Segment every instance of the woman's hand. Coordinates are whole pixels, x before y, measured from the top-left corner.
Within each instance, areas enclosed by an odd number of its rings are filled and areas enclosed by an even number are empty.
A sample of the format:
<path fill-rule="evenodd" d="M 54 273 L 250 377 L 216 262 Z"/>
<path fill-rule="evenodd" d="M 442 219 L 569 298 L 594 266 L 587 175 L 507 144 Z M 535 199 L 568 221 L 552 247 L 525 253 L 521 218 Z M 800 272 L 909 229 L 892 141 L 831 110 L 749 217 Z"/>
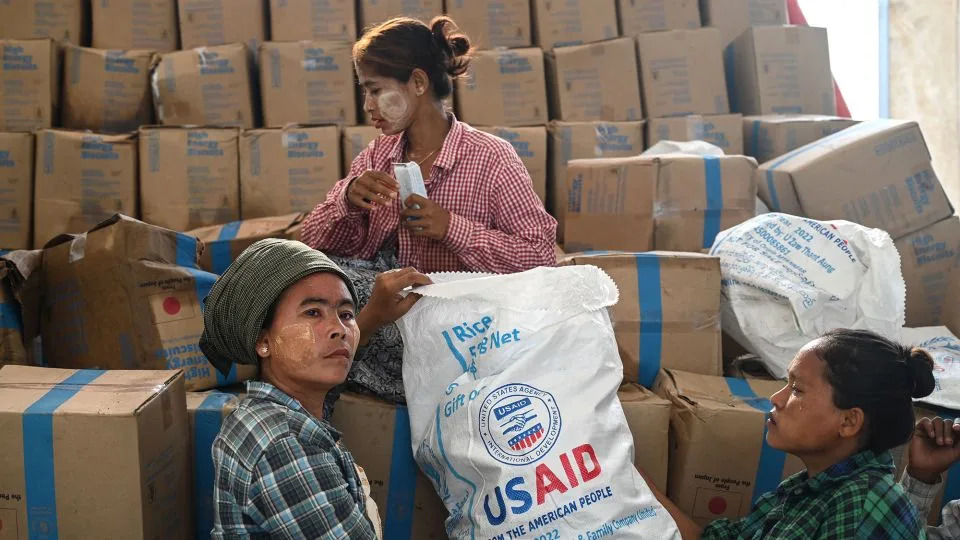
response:
<path fill-rule="evenodd" d="M 960 459 L 960 423 L 956 424 L 952 421 L 938 417 L 934 418 L 922 418 L 916 424 L 915 431 L 909 445 L 907 473 L 914 478 L 928 484 L 935 484 L 939 481 L 941 476 L 952 464 Z"/>
<path fill-rule="evenodd" d="M 370 298 L 357 317 L 357 323 L 360 330 L 360 344 L 365 345 L 371 336 L 382 327 L 395 321 L 407 313 L 421 296 L 411 292 L 405 296 L 400 294 L 405 288 L 431 284 L 431 280 L 425 275 L 412 268 L 405 268 L 388 271 L 377 275 Z"/>
<path fill-rule="evenodd" d="M 378 206 L 387 206 L 392 204 L 399 194 L 399 186 L 395 179 L 380 171 L 367 170 L 358 177 L 351 181 L 347 189 L 347 200 L 352 205 L 366 210 L 370 210 Z"/>
<path fill-rule="evenodd" d="M 439 241 L 445 237 L 449 226 L 450 218 L 450 213 L 435 202 L 414 193 L 404 201 L 405 208 L 401 213 L 401 226 L 410 229 L 413 236 L 424 236 Z M 416 204 L 420 208 L 413 208 Z"/>

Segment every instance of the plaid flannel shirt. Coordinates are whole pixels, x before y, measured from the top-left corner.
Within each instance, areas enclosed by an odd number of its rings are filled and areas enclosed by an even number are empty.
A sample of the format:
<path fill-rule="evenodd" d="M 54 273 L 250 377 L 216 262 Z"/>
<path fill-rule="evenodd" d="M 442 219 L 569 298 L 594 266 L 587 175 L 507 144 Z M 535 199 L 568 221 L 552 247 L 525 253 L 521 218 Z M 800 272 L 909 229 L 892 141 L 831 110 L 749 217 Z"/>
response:
<path fill-rule="evenodd" d="M 806 471 L 794 475 L 783 481 L 777 489 L 761 496 L 754 505 L 751 513 L 737 522 L 723 519 L 712 522 L 703 531 L 702 539 L 750 539 L 773 538 L 780 540 L 841 539 L 926 539 L 922 519 L 894 478 L 894 466 L 890 452 L 863 451 L 830 467 L 813 478 L 808 478 Z"/>
<path fill-rule="evenodd" d="M 423 237 L 414 237 L 408 229 L 398 227 L 402 203 L 398 198 L 393 205 L 368 211 L 354 207 L 347 202 L 346 191 L 351 181 L 367 170 L 381 171 L 393 176 L 393 164 L 402 160 L 406 142 L 403 134 L 378 137 L 354 159 L 347 177 L 336 184 L 328 193 L 327 198 L 308 215 L 303 224 L 302 241 L 308 245 L 332 255 L 370 260 L 388 242 L 398 245 L 398 259 L 401 266 L 412 266 L 423 272 L 460 271 L 508 273 L 555 265 L 556 220 L 548 214 L 534 190 L 529 173 L 510 143 L 458 121 L 451 114 L 451 127 L 428 174 L 424 171 L 424 183 L 429 198 L 451 214 L 446 236 L 439 241 Z"/>
<path fill-rule="evenodd" d="M 266 382 L 249 382 L 247 396 L 224 421 L 212 449 L 215 472 L 214 504 L 215 516 L 212 538 L 283 538 L 376 539 L 374 529 L 365 513 L 365 498 L 352 456 L 339 442 L 340 434 L 326 422 L 318 420 L 303 408 L 299 402 Z"/>
<path fill-rule="evenodd" d="M 942 481 L 935 484 L 928 484 L 914 478 L 904 471 L 901 481 L 901 485 L 922 518 L 929 515 L 937 497 Z M 942 521 L 940 526 L 931 526 L 927 528 L 928 538 L 932 540 L 960 540 L 960 500 L 946 501 L 941 511 L 941 517 Z"/>

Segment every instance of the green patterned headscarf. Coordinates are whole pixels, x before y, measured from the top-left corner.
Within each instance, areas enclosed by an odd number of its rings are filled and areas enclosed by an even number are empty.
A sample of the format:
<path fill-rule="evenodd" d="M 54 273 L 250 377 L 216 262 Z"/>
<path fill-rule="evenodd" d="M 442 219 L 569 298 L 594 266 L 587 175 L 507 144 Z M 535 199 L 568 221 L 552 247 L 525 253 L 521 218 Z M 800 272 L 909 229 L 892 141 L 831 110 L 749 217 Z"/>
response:
<path fill-rule="evenodd" d="M 333 273 L 343 279 L 355 304 L 359 302 L 354 286 L 343 270 L 322 253 L 298 241 L 275 239 L 265 239 L 255 243 L 241 253 L 216 282 L 205 300 L 204 329 L 199 344 L 201 350 L 214 367 L 224 374 L 228 374 L 233 363 L 258 365 L 259 361 L 255 348 L 266 317 L 281 295 L 287 288 L 309 275 L 322 272 Z"/>

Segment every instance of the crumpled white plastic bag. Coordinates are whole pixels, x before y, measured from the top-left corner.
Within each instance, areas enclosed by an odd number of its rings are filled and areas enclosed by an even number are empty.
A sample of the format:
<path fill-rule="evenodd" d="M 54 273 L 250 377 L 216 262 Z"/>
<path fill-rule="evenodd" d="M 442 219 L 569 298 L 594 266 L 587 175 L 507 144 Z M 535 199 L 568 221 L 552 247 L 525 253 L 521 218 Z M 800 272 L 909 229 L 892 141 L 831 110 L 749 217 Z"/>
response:
<path fill-rule="evenodd" d="M 834 328 L 869 329 L 893 339 L 899 338 L 905 315 L 905 287 L 900 268 L 900 258 L 891 238 L 886 232 L 845 221 L 820 221 L 777 213 L 768 213 L 718 234 L 710 253 L 720 257 L 722 277 L 722 328 L 747 350 L 758 355 L 774 376 L 785 377 L 788 364 L 803 345 Z"/>
<path fill-rule="evenodd" d="M 725 155 L 723 150 L 717 146 L 702 140 L 684 141 L 677 141 L 663 140 L 658 142 L 643 152 L 642 151 L 641 156 L 653 156 L 675 154 L 722 157 Z"/>
<path fill-rule="evenodd" d="M 902 339 L 905 344 L 922 348 L 928 351 L 934 360 L 934 375 L 936 384 L 931 396 L 914 400 L 960 412 L 960 340 L 946 326 L 937 327 L 903 328 Z"/>
<path fill-rule="evenodd" d="M 403 372 L 414 455 L 449 510 L 446 533 L 455 538 L 586 538 L 603 533 L 622 538 L 680 538 L 674 523 L 634 468 L 632 439 L 616 393 L 622 378 L 622 365 L 606 308 L 616 303 L 619 295 L 613 280 L 593 265 L 538 269 L 513 275 L 472 277 L 467 274 L 434 274 L 435 284 L 416 289 L 423 297 L 399 323 L 405 346 Z"/>

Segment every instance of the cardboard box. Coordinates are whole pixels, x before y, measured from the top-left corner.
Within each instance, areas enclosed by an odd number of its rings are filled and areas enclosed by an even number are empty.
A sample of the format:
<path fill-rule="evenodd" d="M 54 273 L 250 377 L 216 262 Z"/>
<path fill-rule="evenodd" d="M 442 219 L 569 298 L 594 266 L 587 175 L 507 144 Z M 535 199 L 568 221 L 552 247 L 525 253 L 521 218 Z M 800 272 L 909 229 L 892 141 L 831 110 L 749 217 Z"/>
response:
<path fill-rule="evenodd" d="M 4 364 L 33 365 L 39 366 L 43 364 L 39 335 L 40 299 L 40 279 L 30 277 L 41 275 L 39 271 L 42 264 L 42 250 L 22 250 L 6 251 L 0 250 L 0 367 Z"/>
<path fill-rule="evenodd" d="M 87 29 L 86 24 L 87 2 L 83 0 L 6 0 L 0 3 L 0 36 L 11 39 L 25 39 L 48 38 L 61 42 L 80 44 L 87 44 Z"/>
<path fill-rule="evenodd" d="M 443 0 L 359 0 L 357 6 L 359 11 L 360 33 L 371 26 L 378 24 L 395 17 L 404 16 L 419 19 L 428 25 L 432 18 L 443 14 Z"/>
<path fill-rule="evenodd" d="M 660 491 L 665 492 L 667 487 L 669 444 L 669 435 L 671 403 L 643 387 L 632 383 L 621 385 L 618 395 L 629 428 L 633 437 L 635 466 L 644 472 L 647 476 Z"/>
<path fill-rule="evenodd" d="M 637 46 L 646 116 L 652 118 L 698 114 L 725 114 L 730 112 L 723 69 L 719 31 L 711 28 L 680 30 L 643 34 L 637 37 Z"/>
<path fill-rule="evenodd" d="M 332 425 L 343 434 L 342 441 L 352 454 L 357 465 L 363 468 L 370 482 L 371 494 L 379 509 L 384 529 L 399 538 L 434 540 L 447 538 L 444 525 L 448 512 L 429 479 L 419 469 L 413 458 L 407 409 L 368 397 L 344 392 L 336 405 L 331 420 Z"/>
<path fill-rule="evenodd" d="M 50 39 L 24 40 L 14 40 L 0 39 L 0 51 L 4 60 L 0 65 L 0 88 L 4 88 L 0 95 L 0 131 L 31 131 L 38 129 L 52 127 L 57 119 L 60 88 L 60 76 L 57 47 Z M 4 8 L 0 4 L 0 12 Z"/>
<path fill-rule="evenodd" d="M 5 425 L 0 444 L 0 493 L 5 494 L 0 504 L 4 538 L 23 540 L 30 538 L 185 538 L 189 536 L 187 429 L 183 375 L 173 371 L 101 371 L 69 370 L 7 365 L 0 370 L 0 382 L 5 396 L 0 407 L 0 425 Z"/>
<path fill-rule="evenodd" d="M 476 51 L 466 76 L 456 79 L 456 104 L 459 120 L 478 125 L 501 125 L 508 126 L 541 125 L 549 121 L 543 54 L 539 48 L 509 49 Z"/>
<path fill-rule="evenodd" d="M 477 127 L 479 129 L 497 136 L 511 143 L 530 174 L 535 191 L 542 201 L 546 201 L 548 153 L 547 152 L 547 134 L 545 126 L 535 126 L 533 127 Z"/>
<path fill-rule="evenodd" d="M 572 46 L 613 39 L 618 37 L 618 26 L 615 0 L 567 0 L 558 2 L 551 0 L 533 0 L 532 21 L 533 25 L 534 43 L 545 51 L 558 47 Z"/>
<path fill-rule="evenodd" d="M 944 324 L 944 306 L 948 301 L 955 302 L 956 298 L 947 296 L 951 281 L 960 280 L 960 272 L 956 271 L 954 262 L 960 252 L 960 218 L 950 217 L 914 233 L 897 239 L 895 243 L 901 257 L 901 268 L 906 287 L 906 327 L 938 326 Z"/>
<path fill-rule="evenodd" d="M 668 496 L 687 515 L 702 526 L 718 518 L 736 519 L 749 513 L 752 504 L 761 495 L 776 488 L 783 479 L 804 469 L 803 464 L 795 457 L 770 447 L 765 440 L 766 413 L 772 408 L 768 398 L 785 386 L 785 382 L 723 378 L 668 370 L 659 377 L 655 391 L 672 402 L 670 467 L 668 479 Z"/>
<path fill-rule="evenodd" d="M 103 0 L 91 2 L 92 14 L 92 47 L 100 49 L 119 50 L 144 49 L 160 53 L 177 50 L 179 42 L 179 31 L 177 17 L 177 0 Z"/>
<path fill-rule="evenodd" d="M 721 31 L 722 44 L 725 48 L 751 26 L 776 26 L 788 24 L 787 4 L 786 0 L 699 0 L 702 25 L 716 28 Z"/>
<path fill-rule="evenodd" d="M 830 66 L 826 29 L 802 26 L 782 26 L 778 27 L 754 27 L 743 33 L 733 44 L 733 67 L 727 66 L 735 75 L 730 96 L 732 111 L 744 114 L 758 115 L 765 114 L 813 114 L 836 115 L 836 106 L 833 82 Z"/>
<path fill-rule="evenodd" d="M 771 210 L 823 220 L 842 219 L 885 230 L 895 239 L 909 234 L 950 216 L 953 212 L 930 162 L 931 158 L 922 134 L 916 122 L 895 120 L 875 120 L 861 123 L 802 147 L 759 167 L 757 180 L 760 197 Z"/>
<path fill-rule="evenodd" d="M 855 125 L 860 122 L 851 119 L 822 115 L 764 115 L 743 117 L 743 138 L 745 145 L 745 154 L 756 158 L 759 163 L 763 163 L 832 134 Z"/>
<path fill-rule="evenodd" d="M 291 123 L 319 124 L 324 123 L 355 124 L 357 120 L 357 105 L 350 43 L 307 41 L 285 43 L 277 42 L 264 43 L 261 49 L 260 81 L 264 116 L 266 126 L 279 127 Z"/>
<path fill-rule="evenodd" d="M 634 40 L 625 38 L 599 43 L 554 49 L 545 55 L 551 119 L 569 121 L 632 121 L 641 119 L 642 113 L 639 80 Z"/>
<path fill-rule="evenodd" d="M 197 269 L 199 244 L 196 238 L 141 222 L 118 214 L 100 224 L 84 236 L 62 236 L 45 248 L 43 254 L 43 307 L 41 318 L 44 357 L 52 367 L 103 369 L 183 369 L 188 390 L 202 390 L 229 385 L 256 376 L 256 366 L 235 366 L 227 376 L 222 375 L 206 359 L 197 345 L 203 329 L 202 302 L 218 276 Z"/>
<path fill-rule="evenodd" d="M 208 392 L 186 392 L 186 409 L 189 425 L 188 437 L 191 468 L 192 505 L 194 530 L 194 539 L 208 538 L 214 523 L 214 490 L 215 470 L 212 458 L 212 448 L 214 441 L 220 430 L 223 420 L 234 411 L 244 395 L 217 391 Z"/>
<path fill-rule="evenodd" d="M 716 376 L 722 374 L 720 319 L 721 279 L 719 258 L 695 253 L 651 252 L 647 253 L 584 253 L 570 254 L 561 261 L 561 265 L 594 265 L 605 271 L 615 282 L 620 291 L 620 301 L 609 311 L 624 368 L 624 380 L 652 388 L 660 368 L 675 369 Z"/>
<path fill-rule="evenodd" d="M 244 132 L 240 139 L 240 183 L 241 215 L 243 219 L 258 218 L 298 212 L 308 212 L 325 199 L 328 191 L 341 178 L 340 132 L 336 126 L 292 126 L 287 128 L 253 130 Z"/>
<path fill-rule="evenodd" d="M 647 144 L 649 148 L 661 140 L 684 141 L 702 140 L 721 148 L 726 155 L 744 155 L 743 138 L 743 120 L 740 114 L 728 114 L 726 115 L 689 115 L 684 117 L 654 118 L 648 121 Z"/>
<path fill-rule="evenodd" d="M 701 27 L 700 14 L 697 0 L 617 0 L 620 26 L 620 35 L 627 37 L 636 37 L 643 33 L 667 30 L 694 29 Z"/>
<path fill-rule="evenodd" d="M 181 48 L 188 49 L 233 43 L 244 43 L 250 51 L 256 51 L 261 43 L 267 40 L 267 7 L 266 0 L 178 0 L 178 8 Z"/>
<path fill-rule="evenodd" d="M 478 49 L 530 47 L 532 43 L 531 9 L 529 0 L 446 0 L 446 14 L 456 21 L 461 30 L 469 37 L 472 45 Z"/>
<path fill-rule="evenodd" d="M 565 246 L 568 251 L 607 250 L 646 251 L 652 249 L 675 251 L 698 251 L 710 248 L 718 233 L 753 217 L 755 213 L 756 186 L 754 182 L 756 163 L 752 158 L 743 156 L 705 157 L 678 154 L 651 157 L 611 158 L 571 161 L 568 165 L 567 185 L 569 202 L 565 218 Z"/>
<path fill-rule="evenodd" d="M 250 62 L 245 47 L 239 43 L 163 54 L 151 77 L 157 121 L 167 125 L 206 125 L 233 126 L 249 129 L 254 127 L 255 120 L 251 86 Z"/>
<path fill-rule="evenodd" d="M 548 174 L 546 207 L 558 221 L 558 239 L 563 240 L 564 219 L 569 196 L 566 187 L 567 163 L 574 159 L 609 157 L 623 157 L 640 154 L 644 148 L 644 121 L 611 123 L 597 122 L 574 123 L 552 122 L 548 127 L 548 153 L 551 160 Z"/>
<path fill-rule="evenodd" d="M 348 126 L 343 128 L 342 133 L 342 164 L 343 170 L 341 176 L 344 177 L 348 173 L 354 159 L 365 149 L 370 145 L 370 143 L 380 135 L 380 130 L 371 126 Z"/>
<path fill-rule="evenodd" d="M 275 41 L 292 41 L 311 40 L 353 42 L 357 37 L 357 14 L 354 0 L 270 0 L 271 39 Z"/>
<path fill-rule="evenodd" d="M 41 247 L 52 238 L 65 233 L 81 234 L 117 212 L 133 216 L 137 215 L 137 150 L 135 134 L 105 135 L 83 132 L 44 129 L 37 132 L 36 146 L 34 208 L 34 246 Z"/>
<path fill-rule="evenodd" d="M 68 45 L 65 49 L 63 103 L 63 125 L 67 128 L 113 133 L 135 131 L 140 125 L 152 123 L 152 108 L 150 81 L 150 72 L 156 61 L 156 55 L 149 51 L 110 51 L 86 48 Z"/>
<path fill-rule="evenodd" d="M 139 133 L 141 211 L 146 222 L 177 231 L 183 231 L 210 225 L 222 224 L 238 220 L 240 216 L 239 185 L 238 130 L 227 128 L 179 128 L 143 127 Z"/>
<path fill-rule="evenodd" d="M 236 258 L 248 247 L 259 240 L 270 238 L 294 239 L 291 230 L 302 222 L 303 214 L 294 213 L 287 215 L 246 220 L 196 229 L 184 234 L 198 238 L 205 246 L 199 260 L 199 268 L 217 274 L 222 274 Z"/>
<path fill-rule="evenodd" d="M 0 249 L 30 249 L 31 243 L 34 151 L 34 135 L 30 133 L 0 133 Z"/>

